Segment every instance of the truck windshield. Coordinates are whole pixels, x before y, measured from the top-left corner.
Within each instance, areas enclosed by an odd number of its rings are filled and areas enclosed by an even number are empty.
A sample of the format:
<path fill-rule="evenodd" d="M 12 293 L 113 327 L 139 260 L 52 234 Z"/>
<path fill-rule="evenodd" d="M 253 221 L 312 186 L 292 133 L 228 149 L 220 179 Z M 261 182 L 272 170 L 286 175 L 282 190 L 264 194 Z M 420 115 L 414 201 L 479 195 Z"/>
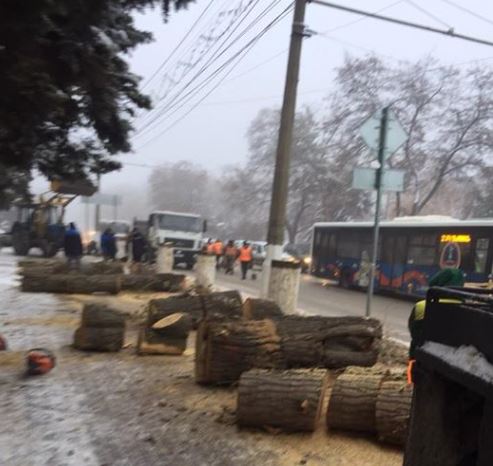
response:
<path fill-rule="evenodd" d="M 159 229 L 191 232 L 198 233 L 202 231 L 202 223 L 199 217 L 180 216 L 180 215 L 163 214 L 158 216 Z"/>
<path fill-rule="evenodd" d="M 108 228 L 112 229 L 113 233 L 118 234 L 128 234 L 130 230 L 130 225 L 126 222 L 122 222 L 114 221 L 116 222 L 111 222 L 101 221 L 99 229 L 102 233 L 103 232 Z"/>

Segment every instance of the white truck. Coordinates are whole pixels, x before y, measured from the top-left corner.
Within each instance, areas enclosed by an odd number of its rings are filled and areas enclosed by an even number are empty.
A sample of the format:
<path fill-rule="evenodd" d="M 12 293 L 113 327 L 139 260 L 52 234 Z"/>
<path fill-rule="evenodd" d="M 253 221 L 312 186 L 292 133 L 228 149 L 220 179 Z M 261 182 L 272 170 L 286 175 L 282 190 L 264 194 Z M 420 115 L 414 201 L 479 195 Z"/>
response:
<path fill-rule="evenodd" d="M 155 211 L 150 214 L 148 222 L 148 235 L 149 244 L 156 251 L 160 244 L 169 243 L 174 247 L 174 266 L 179 265 L 185 265 L 187 269 L 192 269 L 196 261 L 197 255 L 200 251 L 202 235 L 206 231 L 207 227 L 206 221 L 202 219 L 200 215 L 187 213 L 182 213 L 170 211 Z"/>

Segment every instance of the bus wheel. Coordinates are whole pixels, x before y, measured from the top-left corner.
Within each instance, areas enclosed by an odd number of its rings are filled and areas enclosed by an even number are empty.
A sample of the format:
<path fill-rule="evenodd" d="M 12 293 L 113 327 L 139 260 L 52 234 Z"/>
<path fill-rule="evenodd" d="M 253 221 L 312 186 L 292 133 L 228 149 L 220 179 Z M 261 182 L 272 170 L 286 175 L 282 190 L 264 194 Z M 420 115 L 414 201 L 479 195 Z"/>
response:
<path fill-rule="evenodd" d="M 347 269 L 343 269 L 340 276 L 338 285 L 342 288 L 347 289 L 350 287 L 351 283 L 350 275 L 350 271 Z"/>

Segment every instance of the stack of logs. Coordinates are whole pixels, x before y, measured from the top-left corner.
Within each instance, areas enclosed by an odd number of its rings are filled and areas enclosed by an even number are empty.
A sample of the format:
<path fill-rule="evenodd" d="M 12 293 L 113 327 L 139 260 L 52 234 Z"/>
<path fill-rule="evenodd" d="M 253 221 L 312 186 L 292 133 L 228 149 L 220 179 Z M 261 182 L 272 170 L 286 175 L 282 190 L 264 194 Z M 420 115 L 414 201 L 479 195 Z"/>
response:
<path fill-rule="evenodd" d="M 204 314 L 198 328 L 196 343 L 195 376 L 198 383 L 215 384 L 230 384 L 236 382 L 243 372 L 253 368 L 274 369 L 303 368 L 338 368 L 350 365 L 373 366 L 377 359 L 382 330 L 379 320 L 356 317 L 287 316 L 272 302 L 263 300 L 247 299 L 243 305 L 240 320 L 235 307 L 231 312 L 231 319 L 223 309 L 221 316 Z"/>
<path fill-rule="evenodd" d="M 81 350 L 90 351 L 98 351 L 115 352 L 120 351 L 124 343 L 125 327 L 124 315 L 104 305 L 93 303 L 84 305 L 80 327 L 75 331 L 74 338 L 74 347 Z"/>
<path fill-rule="evenodd" d="M 391 370 L 379 369 L 348 368 L 343 374 L 338 377 L 332 389 L 327 414 L 327 426 L 331 428 L 377 435 L 380 441 L 401 446 L 405 444 L 410 414 L 412 394 L 412 386 L 407 384 L 404 369 Z"/>
<path fill-rule="evenodd" d="M 116 294 L 123 290 L 133 291 L 176 292 L 184 288 L 185 276 L 181 274 L 157 274 L 153 273 L 133 274 L 124 274 L 123 263 L 103 261 L 87 263 L 82 263 L 76 270 L 64 262 L 57 260 L 23 260 L 18 263 L 22 280 L 22 290 L 26 292 L 40 292 L 85 294 L 98 293 Z"/>

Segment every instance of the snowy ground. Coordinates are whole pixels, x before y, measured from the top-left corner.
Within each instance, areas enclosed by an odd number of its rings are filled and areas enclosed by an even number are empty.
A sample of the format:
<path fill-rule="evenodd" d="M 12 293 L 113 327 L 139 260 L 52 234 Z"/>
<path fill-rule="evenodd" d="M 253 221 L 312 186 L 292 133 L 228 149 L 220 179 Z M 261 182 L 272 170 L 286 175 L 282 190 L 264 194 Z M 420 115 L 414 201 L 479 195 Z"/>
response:
<path fill-rule="evenodd" d="M 239 431 L 234 424 L 235 389 L 204 388 L 195 384 L 193 378 L 193 334 L 186 354 L 181 357 L 137 357 L 132 346 L 136 337 L 136 319 L 129 318 L 127 337 L 128 347 L 118 354 L 81 353 L 71 348 L 72 335 L 78 323 L 82 303 L 87 297 L 57 297 L 46 294 L 21 293 L 18 289 L 15 276 L 15 258 L 4 251 L 0 255 L 0 332 L 8 341 L 9 351 L 0 353 L 0 466 L 60 466 L 64 465 L 115 466 L 141 466 L 164 465 L 182 466 L 209 465 L 308 465 L 389 466 L 403 464 L 401 451 L 382 446 L 370 439 L 326 432 L 322 423 L 313 435 L 274 435 L 261 431 Z M 47 376 L 27 378 L 23 375 L 25 350 L 40 346 L 52 349 L 57 354 L 57 367 Z M 126 295 L 119 297 L 98 298 L 108 301 L 131 316 L 139 313 L 149 296 Z"/>

